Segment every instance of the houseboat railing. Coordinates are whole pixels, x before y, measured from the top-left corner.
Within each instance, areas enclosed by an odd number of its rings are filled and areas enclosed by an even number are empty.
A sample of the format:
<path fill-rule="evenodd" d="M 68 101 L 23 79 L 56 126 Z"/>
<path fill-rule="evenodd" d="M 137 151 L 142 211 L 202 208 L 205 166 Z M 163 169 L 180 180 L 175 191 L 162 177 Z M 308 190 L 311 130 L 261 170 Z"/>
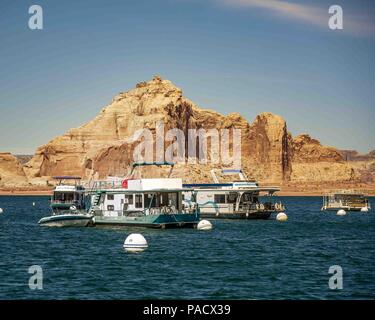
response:
<path fill-rule="evenodd" d="M 76 200 L 51 200 L 51 203 L 54 204 L 79 204 L 80 202 Z"/>
<path fill-rule="evenodd" d="M 164 214 L 168 215 L 181 214 L 196 214 L 198 210 L 194 209 L 184 209 L 180 211 L 170 208 L 150 208 L 152 209 L 136 210 L 129 211 L 117 210 L 103 210 L 99 209 L 95 210 L 94 208 L 95 213 L 97 216 L 101 216 L 105 215 L 108 216 L 113 215 L 114 218 L 119 217 L 127 216 L 128 217 L 138 217 L 146 215 L 146 216 L 151 215 L 157 215 Z"/>
<path fill-rule="evenodd" d="M 123 188 L 123 180 L 115 180 L 111 181 L 105 180 L 94 180 L 96 181 L 91 181 L 87 182 L 84 184 L 85 188 L 91 192 L 92 192 L 105 189 L 118 189 Z"/>
<path fill-rule="evenodd" d="M 239 206 L 239 210 L 242 211 L 283 211 L 285 210 L 285 206 L 281 203 L 255 203 L 253 204 L 243 204 Z"/>

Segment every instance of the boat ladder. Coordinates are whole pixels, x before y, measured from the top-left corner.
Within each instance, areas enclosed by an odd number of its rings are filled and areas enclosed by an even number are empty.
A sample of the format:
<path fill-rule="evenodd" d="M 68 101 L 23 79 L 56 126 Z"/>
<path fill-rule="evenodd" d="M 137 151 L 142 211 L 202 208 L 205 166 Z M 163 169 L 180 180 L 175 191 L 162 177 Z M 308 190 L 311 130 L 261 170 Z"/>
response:
<path fill-rule="evenodd" d="M 98 206 L 100 201 L 101 195 L 100 193 L 96 193 L 93 199 L 93 204 L 94 206 Z"/>

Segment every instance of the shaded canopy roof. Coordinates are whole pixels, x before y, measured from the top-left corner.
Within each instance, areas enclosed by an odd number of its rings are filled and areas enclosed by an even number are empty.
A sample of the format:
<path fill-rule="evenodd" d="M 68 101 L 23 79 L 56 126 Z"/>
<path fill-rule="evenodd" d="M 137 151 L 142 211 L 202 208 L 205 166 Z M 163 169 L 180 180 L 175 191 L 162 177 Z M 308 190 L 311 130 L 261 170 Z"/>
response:
<path fill-rule="evenodd" d="M 81 180 L 81 177 L 75 176 L 54 176 L 53 179 L 62 180 Z"/>
<path fill-rule="evenodd" d="M 150 166 L 154 165 L 159 166 L 163 165 L 174 166 L 174 163 L 172 162 L 133 162 L 132 166 L 134 167 L 141 166 Z"/>

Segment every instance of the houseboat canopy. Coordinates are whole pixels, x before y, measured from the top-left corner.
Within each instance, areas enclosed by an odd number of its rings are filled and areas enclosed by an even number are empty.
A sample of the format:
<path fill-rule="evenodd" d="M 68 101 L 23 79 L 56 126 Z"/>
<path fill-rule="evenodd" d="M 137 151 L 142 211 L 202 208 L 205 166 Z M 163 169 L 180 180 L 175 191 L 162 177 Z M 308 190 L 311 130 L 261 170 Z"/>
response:
<path fill-rule="evenodd" d="M 133 162 L 132 166 L 134 167 L 147 166 L 154 166 L 152 165 L 159 166 L 172 166 L 176 165 L 172 162 Z"/>
<path fill-rule="evenodd" d="M 60 180 L 81 180 L 81 177 L 75 176 L 54 176 L 53 179 Z"/>

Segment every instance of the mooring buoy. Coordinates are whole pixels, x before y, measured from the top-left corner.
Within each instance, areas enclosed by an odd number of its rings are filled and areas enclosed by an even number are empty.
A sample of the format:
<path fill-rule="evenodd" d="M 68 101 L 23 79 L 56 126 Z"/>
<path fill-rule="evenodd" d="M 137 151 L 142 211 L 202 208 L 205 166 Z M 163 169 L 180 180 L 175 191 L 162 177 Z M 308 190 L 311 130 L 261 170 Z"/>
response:
<path fill-rule="evenodd" d="M 281 212 L 277 214 L 276 219 L 276 220 L 284 222 L 285 221 L 287 221 L 288 217 L 284 212 Z"/>
<path fill-rule="evenodd" d="M 123 245 L 124 249 L 128 252 L 141 252 L 147 249 L 148 245 L 147 241 L 142 234 L 134 233 L 128 236 L 125 240 Z"/>
<path fill-rule="evenodd" d="M 206 220 L 202 220 L 198 223 L 197 228 L 199 230 L 211 230 L 213 227 L 212 223 L 210 221 Z"/>

